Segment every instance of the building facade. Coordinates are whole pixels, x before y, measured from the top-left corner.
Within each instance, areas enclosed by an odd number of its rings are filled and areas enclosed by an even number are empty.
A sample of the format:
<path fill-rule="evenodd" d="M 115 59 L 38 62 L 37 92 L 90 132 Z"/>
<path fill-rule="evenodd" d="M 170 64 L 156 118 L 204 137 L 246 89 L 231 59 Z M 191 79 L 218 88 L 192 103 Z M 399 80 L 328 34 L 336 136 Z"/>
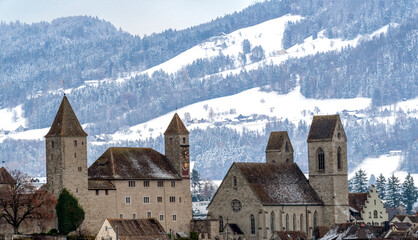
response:
<path fill-rule="evenodd" d="M 107 150 L 87 169 L 87 135 L 82 128 L 67 98 L 64 96 L 54 121 L 46 137 L 47 169 L 47 189 L 57 197 L 64 187 L 80 200 L 79 201 L 86 213 L 82 229 L 91 234 L 96 234 L 106 218 L 134 219 L 139 218 L 156 218 L 166 231 L 181 232 L 188 233 L 192 216 L 192 208 L 190 187 L 189 154 L 189 133 L 177 114 L 175 114 L 164 135 L 166 156 L 150 148 L 120 148 L 112 147 Z"/>
<path fill-rule="evenodd" d="M 378 192 L 373 184 L 368 192 L 364 193 L 349 193 L 349 198 L 350 212 L 352 217 L 352 221 L 365 223 L 366 225 L 384 226 L 384 223 L 389 220 L 388 218 L 388 214 L 384 205 L 380 198 Z"/>
<path fill-rule="evenodd" d="M 331 226 L 337 223 L 344 223 L 349 220 L 347 174 L 347 151 L 345 134 L 338 114 L 329 116 L 315 116 L 312 123 L 308 138 L 309 182 L 293 160 L 293 149 L 287 132 L 272 132 L 266 148 L 266 163 L 233 163 L 208 207 L 208 219 L 218 219 L 221 235 L 226 225 L 233 224 L 238 225 L 246 239 L 270 239 L 275 231 L 302 231 L 311 237 L 316 226 Z"/>

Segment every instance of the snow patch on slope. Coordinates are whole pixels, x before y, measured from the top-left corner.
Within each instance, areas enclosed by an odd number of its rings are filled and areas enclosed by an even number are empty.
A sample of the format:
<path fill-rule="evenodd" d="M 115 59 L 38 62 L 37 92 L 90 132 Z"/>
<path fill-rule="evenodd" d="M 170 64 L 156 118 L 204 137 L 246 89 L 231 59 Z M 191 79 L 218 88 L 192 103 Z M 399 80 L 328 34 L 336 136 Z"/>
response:
<path fill-rule="evenodd" d="M 196 103 L 177 110 L 177 112 L 183 119 L 186 113 L 190 114 L 191 121 L 185 123 L 189 130 L 197 128 L 204 129 L 211 126 L 222 125 L 240 131 L 244 129 L 257 131 L 261 132 L 265 126 L 271 119 L 288 119 L 296 124 L 301 120 L 309 122 L 312 117 L 308 112 L 313 112 L 317 108 L 317 114 L 332 114 L 346 110 L 355 110 L 367 108 L 372 101 L 368 98 L 340 99 L 310 99 L 303 96 L 300 92 L 300 87 L 298 86 L 291 92 L 287 94 L 278 94 L 275 92 L 265 92 L 260 90 L 260 88 L 255 88 L 230 96 L 217 98 Z M 151 137 L 156 137 L 164 132 L 174 113 L 170 112 L 152 120 L 129 128 L 129 130 L 119 131 L 110 136 L 114 141 L 144 139 Z M 264 115 L 264 118 L 254 119 L 255 115 Z"/>
<path fill-rule="evenodd" d="M 24 113 L 22 106 L 23 105 L 19 105 L 13 108 L 8 108 L 0 109 L 0 131 L 14 131 L 20 127 L 25 127 L 26 125 L 26 119 L 23 117 Z"/>

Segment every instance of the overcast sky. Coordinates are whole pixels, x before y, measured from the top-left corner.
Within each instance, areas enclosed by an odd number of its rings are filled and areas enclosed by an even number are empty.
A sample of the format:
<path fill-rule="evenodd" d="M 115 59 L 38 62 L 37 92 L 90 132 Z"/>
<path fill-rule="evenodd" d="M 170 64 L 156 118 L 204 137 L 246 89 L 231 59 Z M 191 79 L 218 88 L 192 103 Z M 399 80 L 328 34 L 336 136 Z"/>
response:
<path fill-rule="evenodd" d="M 44 21 L 50 21 L 59 17 L 83 15 L 92 16 L 96 16 L 111 22 L 115 26 L 131 33 L 141 35 L 159 32 L 169 28 L 176 29 L 180 29 L 206 22 L 229 13 L 240 10 L 254 3 L 263 0 L 64 0 L 0 0 L 0 21 L 8 22 L 17 20 L 28 23 Z"/>

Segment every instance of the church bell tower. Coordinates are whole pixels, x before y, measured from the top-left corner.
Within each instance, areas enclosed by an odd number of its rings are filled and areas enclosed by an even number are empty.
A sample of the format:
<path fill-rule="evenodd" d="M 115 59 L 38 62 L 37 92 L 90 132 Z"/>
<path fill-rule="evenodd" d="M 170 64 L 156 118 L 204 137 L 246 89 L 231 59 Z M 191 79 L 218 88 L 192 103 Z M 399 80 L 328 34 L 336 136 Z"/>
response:
<path fill-rule="evenodd" d="M 58 110 L 55 118 L 49 131 L 45 137 L 46 143 L 47 190 L 58 197 L 64 187 L 78 198 L 81 204 L 87 195 L 88 188 L 87 157 L 87 135 L 81 126 L 66 96 L 64 96 Z"/>
<path fill-rule="evenodd" d="M 171 121 L 164 134 L 165 142 L 165 154 L 166 156 L 182 178 L 185 179 L 190 179 L 190 167 L 189 144 L 189 132 L 181 120 L 177 113 L 175 113 Z"/>
<path fill-rule="evenodd" d="M 331 226 L 337 223 L 344 223 L 348 221 L 349 217 L 348 190 L 347 167 L 347 138 L 341 121 L 339 115 L 326 115 L 324 116 L 314 116 L 311 126 L 307 141 L 308 145 L 309 173 L 309 183 L 324 203 L 324 225 Z"/>

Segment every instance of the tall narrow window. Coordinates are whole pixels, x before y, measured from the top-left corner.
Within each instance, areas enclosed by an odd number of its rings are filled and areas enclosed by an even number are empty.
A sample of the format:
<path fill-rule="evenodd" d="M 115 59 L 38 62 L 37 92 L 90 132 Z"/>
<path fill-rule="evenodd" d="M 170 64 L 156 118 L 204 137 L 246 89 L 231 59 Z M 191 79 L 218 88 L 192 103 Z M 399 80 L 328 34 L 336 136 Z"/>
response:
<path fill-rule="evenodd" d="M 236 187 L 237 187 L 237 179 L 235 175 L 233 178 L 233 186 Z"/>
<path fill-rule="evenodd" d="M 300 214 L 300 231 L 303 231 L 303 214 Z"/>
<path fill-rule="evenodd" d="M 342 153 L 340 152 L 342 151 L 340 147 L 338 147 L 337 154 L 337 161 L 338 169 L 340 170 L 342 169 L 341 156 Z"/>
<path fill-rule="evenodd" d="M 378 211 L 376 210 L 374 210 L 374 218 L 378 218 Z"/>
<path fill-rule="evenodd" d="M 171 181 L 171 187 L 175 187 L 175 181 Z"/>
<path fill-rule="evenodd" d="M 135 187 L 135 181 L 134 180 L 130 180 L 129 182 L 128 180 L 128 187 Z"/>
<path fill-rule="evenodd" d="M 286 140 L 285 148 L 285 152 L 289 152 L 289 146 L 287 141 Z"/>
<path fill-rule="evenodd" d="M 284 230 L 289 231 L 289 216 L 290 215 L 286 214 L 286 229 Z"/>
<path fill-rule="evenodd" d="M 314 213 L 313 226 L 313 228 L 314 230 L 317 226 L 318 220 L 318 214 L 316 210 Z"/>
<path fill-rule="evenodd" d="M 272 234 L 275 230 L 275 214 L 272 210 L 271 215 L 270 222 L 271 226 L 270 226 Z"/>
<path fill-rule="evenodd" d="M 133 219 L 136 219 L 136 214 L 134 212 L 133 217 Z"/>
<path fill-rule="evenodd" d="M 251 214 L 250 217 L 251 230 L 251 234 L 255 234 L 255 219 L 253 214 Z"/>
<path fill-rule="evenodd" d="M 123 215 L 124 216 L 121 212 L 120 214 L 120 219 L 123 219 Z"/>
<path fill-rule="evenodd" d="M 158 181 L 157 185 L 159 186 L 157 187 L 163 187 L 164 186 L 164 182 L 162 181 Z"/>
<path fill-rule="evenodd" d="M 77 146 L 77 140 L 74 140 L 73 142 L 73 146 Z"/>
<path fill-rule="evenodd" d="M 318 160 L 318 169 L 320 170 L 324 170 L 325 168 L 325 164 L 324 153 L 322 149 L 323 148 L 319 148 L 317 152 Z"/>
<path fill-rule="evenodd" d="M 145 180 L 143 183 L 144 187 L 149 187 L 150 185 L 150 184 L 149 180 Z"/>
<path fill-rule="evenodd" d="M 76 153 L 74 153 L 74 158 L 76 158 Z"/>
<path fill-rule="evenodd" d="M 54 141 L 51 141 L 51 148 L 54 148 Z"/>
<path fill-rule="evenodd" d="M 297 226 L 296 219 L 296 214 L 293 214 L 293 229 L 291 230 L 296 231 L 296 224 Z"/>
<path fill-rule="evenodd" d="M 147 217 L 150 218 L 152 217 L 152 213 L 151 212 L 147 212 Z"/>
<path fill-rule="evenodd" d="M 223 217 L 221 216 L 219 216 L 219 227 L 221 233 L 223 230 Z"/>
<path fill-rule="evenodd" d="M 183 137 L 183 143 L 186 143 L 186 139 L 187 138 Z"/>

